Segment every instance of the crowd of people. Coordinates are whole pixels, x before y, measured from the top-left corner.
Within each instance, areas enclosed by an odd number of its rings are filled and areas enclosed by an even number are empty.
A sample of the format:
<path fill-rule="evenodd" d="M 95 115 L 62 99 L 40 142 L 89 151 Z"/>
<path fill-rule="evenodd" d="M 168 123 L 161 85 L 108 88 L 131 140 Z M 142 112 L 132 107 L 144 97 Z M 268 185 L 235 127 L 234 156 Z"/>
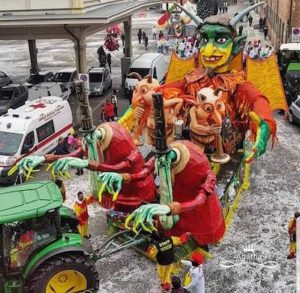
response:
<path fill-rule="evenodd" d="M 252 59 L 261 59 L 268 58 L 273 52 L 273 48 L 270 46 L 266 44 L 267 45 L 263 45 L 261 42 L 261 40 L 255 40 L 254 42 L 250 41 L 248 43 L 246 47 L 244 52 L 245 56 L 249 56 Z"/>

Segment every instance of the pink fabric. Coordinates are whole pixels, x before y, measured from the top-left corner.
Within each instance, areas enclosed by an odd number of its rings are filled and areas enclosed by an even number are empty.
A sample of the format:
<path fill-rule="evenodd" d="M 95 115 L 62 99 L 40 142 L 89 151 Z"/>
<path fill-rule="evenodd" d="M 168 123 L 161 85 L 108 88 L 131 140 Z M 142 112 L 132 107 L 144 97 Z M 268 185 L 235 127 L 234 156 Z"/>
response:
<path fill-rule="evenodd" d="M 71 135 L 69 136 L 68 137 L 67 143 L 70 145 L 76 144 L 74 143 L 76 142 L 75 138 Z"/>

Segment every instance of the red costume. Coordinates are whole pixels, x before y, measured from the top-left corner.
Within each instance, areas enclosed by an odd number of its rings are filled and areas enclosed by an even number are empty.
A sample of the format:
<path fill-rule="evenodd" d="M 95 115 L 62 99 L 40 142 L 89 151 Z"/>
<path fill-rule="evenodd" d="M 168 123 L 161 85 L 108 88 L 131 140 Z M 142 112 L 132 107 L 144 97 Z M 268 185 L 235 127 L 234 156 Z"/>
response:
<path fill-rule="evenodd" d="M 99 128 L 105 130 L 104 139 L 99 148 L 98 151 L 100 163 L 93 161 L 89 163 L 88 169 L 95 171 L 108 172 L 127 173 L 132 174 L 140 172 L 143 169 L 145 162 L 142 155 L 133 142 L 129 133 L 120 125 L 116 123 L 103 123 Z M 126 183 L 123 185 L 116 202 L 112 202 L 112 196 L 108 194 L 104 194 L 101 205 L 107 208 L 113 208 L 118 211 L 131 212 L 138 207 L 144 202 L 152 202 L 155 196 L 155 189 L 154 180 L 152 172 L 145 176 L 143 181 Z"/>
<path fill-rule="evenodd" d="M 105 103 L 104 109 L 104 113 L 106 118 L 113 118 L 114 116 L 114 106 L 111 102 L 107 103 L 109 102 Z"/>
<path fill-rule="evenodd" d="M 213 244 L 219 241 L 222 237 L 225 231 L 225 225 L 222 213 L 222 208 L 215 190 L 216 178 L 210 167 L 206 156 L 200 151 L 196 145 L 188 141 L 182 141 L 171 144 L 172 149 L 180 153 L 179 157 L 179 161 L 174 163 L 171 170 L 173 187 L 173 202 L 178 202 L 180 206 L 179 220 L 172 229 L 164 231 L 166 236 L 179 236 L 186 232 L 191 232 L 194 238 L 199 245 Z M 145 165 L 141 173 L 130 175 L 130 182 L 138 182 L 153 172 L 154 166 L 154 158 Z"/>

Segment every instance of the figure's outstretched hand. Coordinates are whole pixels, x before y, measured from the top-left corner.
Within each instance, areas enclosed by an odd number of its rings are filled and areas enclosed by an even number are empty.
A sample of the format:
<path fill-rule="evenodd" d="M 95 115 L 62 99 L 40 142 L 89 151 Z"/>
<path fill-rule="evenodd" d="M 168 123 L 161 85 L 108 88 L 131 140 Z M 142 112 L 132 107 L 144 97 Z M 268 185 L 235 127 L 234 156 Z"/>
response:
<path fill-rule="evenodd" d="M 270 135 L 270 129 L 269 125 L 254 112 L 250 112 L 249 115 L 251 119 L 256 125 L 257 126 L 256 139 L 251 151 L 247 155 L 245 159 L 246 163 L 250 163 L 253 159 L 260 157 L 261 155 L 265 153 L 267 145 Z"/>
<path fill-rule="evenodd" d="M 103 172 L 96 177 L 100 181 L 101 185 L 98 195 L 98 199 L 100 203 L 101 202 L 103 193 L 106 189 L 111 195 L 112 193 L 112 201 L 116 201 L 120 192 L 122 187 L 123 179 L 122 175 L 119 174 L 114 172 Z"/>
<path fill-rule="evenodd" d="M 137 235 L 138 233 L 138 229 L 141 228 L 145 231 L 151 233 L 156 230 L 156 229 L 153 223 L 153 217 L 156 216 L 163 216 L 168 215 L 171 211 L 170 207 L 168 205 L 158 204 L 147 204 L 141 206 L 128 216 L 125 222 L 125 226 L 127 229 L 131 229 L 129 226 L 130 221 L 134 220 L 133 221 L 132 229 Z"/>
<path fill-rule="evenodd" d="M 9 170 L 8 175 L 9 176 L 13 175 L 16 172 L 21 170 L 24 174 L 27 181 L 31 176 L 30 176 L 32 172 L 37 172 L 40 170 L 34 170 L 36 167 L 46 162 L 44 156 L 28 156 L 26 157 L 20 161 L 14 166 Z"/>
<path fill-rule="evenodd" d="M 47 171 L 52 168 L 51 173 L 53 178 L 55 178 L 56 174 L 60 174 L 59 175 L 66 179 L 70 179 L 71 177 L 69 173 L 68 174 L 69 169 L 74 168 L 86 168 L 88 165 L 88 160 L 78 159 L 80 158 L 69 157 L 65 157 L 63 158 L 58 160 L 54 162 L 48 166 Z"/>

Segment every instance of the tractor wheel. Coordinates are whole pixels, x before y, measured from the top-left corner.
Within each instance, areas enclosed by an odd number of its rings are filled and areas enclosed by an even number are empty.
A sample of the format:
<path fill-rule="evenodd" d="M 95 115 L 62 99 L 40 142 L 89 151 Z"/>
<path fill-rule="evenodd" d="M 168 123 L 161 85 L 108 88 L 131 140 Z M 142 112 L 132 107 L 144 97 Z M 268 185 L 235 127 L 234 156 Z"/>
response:
<path fill-rule="evenodd" d="M 30 277 L 25 287 L 25 293 L 67 293 L 84 292 L 88 290 L 92 290 L 92 292 L 97 292 L 99 285 L 99 277 L 93 262 L 82 254 L 61 254 L 46 261 L 39 267 L 36 270 Z"/>

